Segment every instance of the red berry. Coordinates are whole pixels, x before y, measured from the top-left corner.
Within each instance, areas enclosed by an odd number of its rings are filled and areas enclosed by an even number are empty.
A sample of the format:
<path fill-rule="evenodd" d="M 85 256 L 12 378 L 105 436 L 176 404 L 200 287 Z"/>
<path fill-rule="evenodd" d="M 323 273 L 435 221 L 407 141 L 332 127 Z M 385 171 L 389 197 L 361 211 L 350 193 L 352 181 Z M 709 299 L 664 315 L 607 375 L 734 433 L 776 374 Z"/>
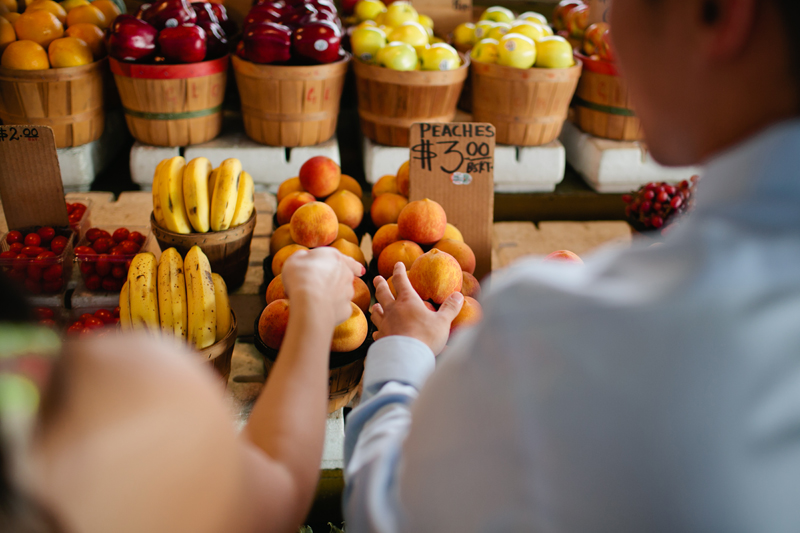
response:
<path fill-rule="evenodd" d="M 88 246 L 77 246 L 74 250 L 75 254 L 79 256 L 92 256 L 96 255 L 96 251 L 92 248 Z"/>
<path fill-rule="evenodd" d="M 114 245 L 114 241 L 110 238 L 102 237 L 95 240 L 92 244 L 92 249 L 96 252 L 102 254 L 107 253 Z"/>
<path fill-rule="evenodd" d="M 66 247 L 68 243 L 67 237 L 61 236 L 56 236 L 51 242 L 51 250 L 58 255 L 62 253 Z"/>
<path fill-rule="evenodd" d="M 111 271 L 111 274 L 114 278 L 119 279 L 125 279 L 127 276 L 127 270 L 123 267 L 125 266 L 114 266 Z"/>
<path fill-rule="evenodd" d="M 39 324 L 43 326 L 53 328 L 56 326 L 56 322 L 52 319 L 48 318 L 43 319 L 39 320 Z"/>
<path fill-rule="evenodd" d="M 81 330 L 80 334 L 83 336 L 86 335 L 92 335 L 93 331 L 92 329 L 85 327 Z"/>
<path fill-rule="evenodd" d="M 660 203 L 654 203 L 653 206 L 654 211 L 659 212 L 660 212 L 662 208 L 662 204 Z"/>
<path fill-rule="evenodd" d="M 98 291 L 101 287 L 102 281 L 100 276 L 96 274 L 90 274 L 85 279 L 85 284 L 88 290 L 93 291 Z"/>
<path fill-rule="evenodd" d="M 657 196 L 657 201 L 661 203 L 665 203 L 669 201 L 670 197 L 670 195 L 665 191 L 661 191 Z"/>
<path fill-rule="evenodd" d="M 31 245 L 29 246 L 25 246 L 22 250 L 22 254 L 28 257 L 35 257 L 44 252 L 45 250 L 38 246 Z"/>
<path fill-rule="evenodd" d="M 671 200 L 670 204 L 673 209 L 677 209 L 683 204 L 683 200 L 680 196 L 676 196 Z"/>
<path fill-rule="evenodd" d="M 111 292 L 119 292 L 121 289 L 124 282 L 123 280 L 112 278 L 114 277 L 107 277 L 103 279 L 101 285 L 103 290 Z"/>
<path fill-rule="evenodd" d="M 105 324 L 112 324 L 115 317 L 112 314 L 112 312 L 106 309 L 100 309 L 94 313 L 94 316 Z"/>
<path fill-rule="evenodd" d="M 84 279 L 96 273 L 95 264 L 94 262 L 79 262 L 79 268 Z"/>
<path fill-rule="evenodd" d="M 25 236 L 24 241 L 25 246 L 37 247 L 41 245 L 41 237 L 36 233 L 30 233 Z"/>
<path fill-rule="evenodd" d="M 99 228 L 93 227 L 86 231 L 86 238 L 91 242 L 93 242 L 102 236 L 102 234 L 103 230 Z"/>
<path fill-rule="evenodd" d="M 133 231 L 135 232 L 131 232 L 129 236 L 129 240 L 131 240 L 135 242 L 141 246 L 145 241 L 145 236 L 141 233 L 137 231 Z"/>
<path fill-rule="evenodd" d="M 103 320 L 100 319 L 93 316 L 91 316 L 83 320 L 85 327 L 91 329 L 98 329 L 103 328 L 105 324 Z"/>
<path fill-rule="evenodd" d="M 676 194 L 677 190 L 676 186 L 668 185 L 666 186 L 665 187 L 665 192 L 667 192 L 667 194 L 671 196 Z"/>
<path fill-rule="evenodd" d="M 45 280 L 42 284 L 43 291 L 49 293 L 54 293 L 58 292 L 63 288 L 64 284 L 64 279 L 60 277 L 58 279 L 50 280 Z"/>
<path fill-rule="evenodd" d="M 40 266 L 33 264 L 28 264 L 27 269 L 27 279 L 35 281 L 41 281 L 43 268 Z"/>
<path fill-rule="evenodd" d="M 47 227 L 38 228 L 37 232 L 42 242 L 50 242 L 55 236 L 55 232 L 54 228 L 45 226 Z"/>
<path fill-rule="evenodd" d="M 120 243 L 119 248 L 123 254 L 128 254 L 135 255 L 140 250 L 140 245 L 134 241 L 130 240 L 125 241 Z"/>
<path fill-rule="evenodd" d="M 54 312 L 52 309 L 44 307 L 39 307 L 32 309 L 36 317 L 41 320 L 44 319 L 52 319 L 54 316 Z"/>
<path fill-rule="evenodd" d="M 33 294 L 40 294 L 42 291 L 42 286 L 40 282 L 33 279 L 29 278 L 26 279 L 24 284 L 26 289 Z"/>
<path fill-rule="evenodd" d="M 7 233 L 6 238 L 6 242 L 10 245 L 15 243 L 19 243 L 23 242 L 24 238 L 20 231 L 12 230 Z"/>
<path fill-rule="evenodd" d="M 84 204 L 77 202 L 73 204 L 75 211 L 80 213 L 82 214 L 87 210 L 87 206 Z"/>
<path fill-rule="evenodd" d="M 18 254 L 11 250 L 6 251 L 0 252 L 0 259 L 11 259 L 16 258 Z"/>
<path fill-rule="evenodd" d="M 647 201 L 641 203 L 641 213 L 645 213 L 649 212 L 652 206 L 651 202 Z"/>
<path fill-rule="evenodd" d="M 70 326 L 67 330 L 67 334 L 70 335 L 77 335 L 81 333 L 84 327 L 82 322 L 78 321 L 77 321 L 71 325 Z"/>
<path fill-rule="evenodd" d="M 664 222 L 662 218 L 657 216 L 653 216 L 650 221 L 652 226 L 657 229 L 661 228 L 663 226 Z"/>
<path fill-rule="evenodd" d="M 18 254 L 20 253 L 24 246 L 22 242 L 17 242 L 10 245 L 9 250 Z"/>
<path fill-rule="evenodd" d="M 68 223 L 72 226 L 77 226 L 80 221 L 81 217 L 77 212 L 75 212 L 69 215 L 68 216 Z"/>
<path fill-rule="evenodd" d="M 45 269 L 42 276 L 45 281 L 50 281 L 54 282 L 62 279 L 63 273 L 63 269 L 62 265 L 54 265 Z"/>
<path fill-rule="evenodd" d="M 102 277 L 108 276 L 111 273 L 112 265 L 108 259 L 108 255 L 102 253 L 98 258 L 97 262 L 95 263 L 95 267 L 96 273 Z"/>
<path fill-rule="evenodd" d="M 629 194 L 626 194 L 622 196 L 622 200 L 627 204 L 629 204 L 633 201 L 633 197 Z"/>
<path fill-rule="evenodd" d="M 646 190 L 642 195 L 645 200 L 652 200 L 654 197 L 655 199 L 655 192 L 652 190 Z"/>
<path fill-rule="evenodd" d="M 120 307 L 118 306 L 114 308 L 112 312 L 113 316 L 113 317 L 118 318 L 120 315 Z"/>
<path fill-rule="evenodd" d="M 13 269 L 17 272 L 22 273 L 26 271 L 28 263 L 31 261 L 28 256 L 24 254 L 19 254 L 13 262 Z"/>
<path fill-rule="evenodd" d="M 127 240 L 130 234 L 129 230 L 125 228 L 119 228 L 113 232 L 112 238 L 116 243 L 120 243 Z"/>
<path fill-rule="evenodd" d="M 74 204 L 67 202 L 66 203 L 66 207 L 68 215 L 72 214 L 75 210 L 76 207 L 75 204 Z"/>

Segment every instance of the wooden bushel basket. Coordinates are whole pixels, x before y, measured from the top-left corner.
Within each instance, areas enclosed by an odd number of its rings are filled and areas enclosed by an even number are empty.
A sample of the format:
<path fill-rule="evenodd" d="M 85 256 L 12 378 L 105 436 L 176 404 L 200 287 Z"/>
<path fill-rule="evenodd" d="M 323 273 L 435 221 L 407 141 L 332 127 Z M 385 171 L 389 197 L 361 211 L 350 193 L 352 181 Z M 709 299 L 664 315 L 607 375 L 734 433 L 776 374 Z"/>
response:
<path fill-rule="evenodd" d="M 197 63 L 177 65 L 151 65 L 127 63 L 110 58 L 110 64 L 120 96 L 128 127 L 133 137 L 144 143 L 161 146 L 184 146 L 206 142 L 214 138 L 220 133 L 222 125 L 222 106 L 227 78 L 228 55 L 217 59 Z"/>
<path fill-rule="evenodd" d="M 296 147 L 317 145 L 330 139 L 335 134 L 344 82 L 350 60 L 350 55 L 334 63 L 310 66 L 281 66 L 256 64 L 234 56 L 232 60 L 241 102 L 245 130 L 248 136 L 259 143 L 272 146 Z"/>
<path fill-rule="evenodd" d="M 201 357 L 210 364 L 213 368 L 223 379 L 226 386 L 230 375 L 232 356 L 238 331 L 237 319 L 235 313 L 231 310 L 232 320 L 231 329 L 224 338 L 212 345 L 199 351 Z"/>
<path fill-rule="evenodd" d="M 236 227 L 224 231 L 201 233 L 180 234 L 169 231 L 158 226 L 152 213 L 150 219 L 152 231 L 162 251 L 174 247 L 184 257 L 193 246 L 198 245 L 207 256 L 213 272 L 222 275 L 230 292 L 243 285 L 249 264 L 251 242 L 256 223 L 256 215 L 255 210 L 248 221 Z"/>
<path fill-rule="evenodd" d="M 575 114 L 575 121 L 579 128 L 588 134 L 607 139 L 622 141 L 636 141 L 644 138 L 639 119 L 635 115 L 627 88 L 616 67 L 613 63 L 591 59 L 581 54 L 576 53 L 586 65 L 580 80 L 573 103 Z"/>
<path fill-rule="evenodd" d="M 573 67 L 562 69 L 539 68 L 521 69 L 486 63 L 472 62 L 472 112 L 474 122 L 490 122 L 496 127 L 498 143 L 519 146 L 540 146 L 554 141 L 560 134 L 581 74 L 582 64 L 579 60 Z"/>
<path fill-rule="evenodd" d="M 30 71 L 13 70 L 0 67 L 0 120 L 7 124 L 47 125 L 53 129 L 57 148 L 80 146 L 99 139 L 103 132 L 105 123 L 104 100 L 104 79 L 108 66 L 107 58 L 83 66 Z"/>
<path fill-rule="evenodd" d="M 380 144 L 394 146 L 409 146 L 409 126 L 419 122 L 451 122 L 455 117 L 457 104 L 469 69 L 470 61 L 468 56 L 461 54 L 462 64 L 458 69 L 447 71 L 397 71 L 365 63 L 357 59 L 353 61 L 356 78 L 358 98 L 358 108 L 362 130 L 365 136 Z"/>

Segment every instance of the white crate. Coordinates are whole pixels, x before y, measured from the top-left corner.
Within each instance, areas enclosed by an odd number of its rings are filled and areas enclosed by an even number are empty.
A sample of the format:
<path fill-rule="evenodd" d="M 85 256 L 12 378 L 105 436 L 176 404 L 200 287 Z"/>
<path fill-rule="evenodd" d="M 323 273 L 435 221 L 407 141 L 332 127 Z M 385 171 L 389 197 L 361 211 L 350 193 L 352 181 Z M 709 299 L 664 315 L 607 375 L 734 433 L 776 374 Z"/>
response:
<path fill-rule="evenodd" d="M 77 147 L 63 148 L 57 150 L 57 155 L 65 192 L 88 191 L 96 176 L 108 167 L 113 158 L 122 147 L 125 141 L 127 128 L 121 111 L 114 111 L 106 114 L 104 132 L 98 140 Z"/>

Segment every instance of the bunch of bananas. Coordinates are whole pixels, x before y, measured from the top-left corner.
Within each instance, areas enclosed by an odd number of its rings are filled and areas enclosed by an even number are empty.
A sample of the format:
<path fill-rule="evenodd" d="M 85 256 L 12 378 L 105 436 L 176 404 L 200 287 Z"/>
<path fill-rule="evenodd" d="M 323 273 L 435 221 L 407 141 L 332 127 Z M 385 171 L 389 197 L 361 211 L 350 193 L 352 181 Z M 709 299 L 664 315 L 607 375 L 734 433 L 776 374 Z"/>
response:
<path fill-rule="evenodd" d="M 186 340 L 198 349 L 206 348 L 225 337 L 231 329 L 232 317 L 226 284 L 220 274 L 212 273 L 208 258 L 198 246 L 193 246 L 183 260 L 175 248 L 170 248 L 163 252 L 158 263 L 152 253 L 138 253 L 132 261 L 127 280 L 120 292 L 120 323 L 123 330 L 142 330 L 167 334 Z"/>
<path fill-rule="evenodd" d="M 215 170 L 207 158 L 201 157 L 193 159 L 187 164 L 183 157 L 177 156 L 161 161 L 156 168 L 152 187 L 154 218 L 160 227 L 178 234 L 188 234 L 193 232 L 224 231 L 247 222 L 254 211 L 254 184 L 251 176 L 242 169 L 239 159 L 226 159 Z"/>

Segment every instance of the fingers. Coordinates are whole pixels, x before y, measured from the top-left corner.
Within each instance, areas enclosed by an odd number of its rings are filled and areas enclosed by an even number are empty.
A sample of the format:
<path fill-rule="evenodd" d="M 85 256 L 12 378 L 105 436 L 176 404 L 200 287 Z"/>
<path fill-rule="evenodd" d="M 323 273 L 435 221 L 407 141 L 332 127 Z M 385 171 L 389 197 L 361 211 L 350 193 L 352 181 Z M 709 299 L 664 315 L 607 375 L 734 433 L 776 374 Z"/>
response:
<path fill-rule="evenodd" d="M 375 288 L 375 292 L 376 298 L 380 304 L 384 307 L 394 301 L 394 298 L 385 279 L 381 276 L 377 276 L 373 281 Z"/>
<path fill-rule="evenodd" d="M 397 263 L 394 268 L 393 275 L 393 285 L 397 294 L 398 299 L 412 295 L 413 295 L 419 298 L 415 290 L 412 286 L 408 278 L 407 272 L 403 263 Z"/>
<path fill-rule="evenodd" d="M 463 295 L 459 292 L 455 292 L 449 297 L 445 301 L 440 307 L 437 314 L 449 322 L 452 322 L 459 313 L 463 305 L 464 299 Z"/>
<path fill-rule="evenodd" d="M 366 273 L 366 268 L 360 263 L 354 259 L 350 257 L 340 253 L 344 262 L 345 266 L 356 276 L 360 277 Z"/>

